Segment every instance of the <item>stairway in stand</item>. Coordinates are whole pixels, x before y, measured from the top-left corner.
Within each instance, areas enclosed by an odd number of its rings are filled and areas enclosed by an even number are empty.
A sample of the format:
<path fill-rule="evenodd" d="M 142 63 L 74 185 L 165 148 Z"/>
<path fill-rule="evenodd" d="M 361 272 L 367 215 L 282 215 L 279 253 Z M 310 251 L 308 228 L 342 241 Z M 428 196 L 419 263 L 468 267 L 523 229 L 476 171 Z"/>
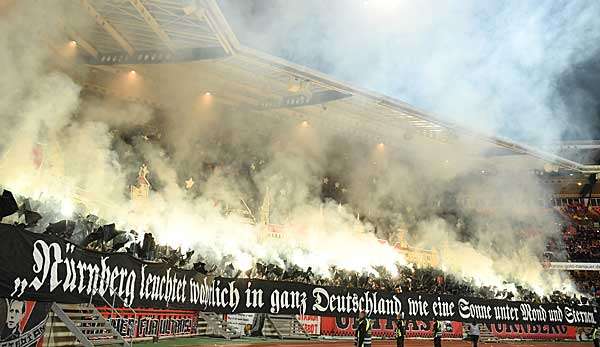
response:
<path fill-rule="evenodd" d="M 227 322 L 223 320 L 220 316 L 215 313 L 209 312 L 200 312 L 198 316 L 197 330 L 197 334 L 206 336 L 221 337 L 228 339 L 240 338 L 241 336 L 237 331 L 230 327 L 229 327 Z"/>
<path fill-rule="evenodd" d="M 282 339 L 310 339 L 310 336 L 307 334 L 299 320 L 293 315 L 267 315 L 263 329 L 263 335 L 269 337 L 274 337 Z"/>
<path fill-rule="evenodd" d="M 480 329 L 480 341 L 488 343 L 495 342 L 495 343 L 499 342 L 499 339 L 493 335 L 493 334 L 488 328 L 485 324 L 478 324 L 478 325 Z"/>
<path fill-rule="evenodd" d="M 92 304 L 58 304 L 54 303 L 51 308 L 51 312 L 44 339 L 44 346 L 52 347 L 71 346 L 78 344 L 86 347 L 101 346 L 120 346 L 131 347 L 131 343 L 127 342 L 111 325 Z"/>

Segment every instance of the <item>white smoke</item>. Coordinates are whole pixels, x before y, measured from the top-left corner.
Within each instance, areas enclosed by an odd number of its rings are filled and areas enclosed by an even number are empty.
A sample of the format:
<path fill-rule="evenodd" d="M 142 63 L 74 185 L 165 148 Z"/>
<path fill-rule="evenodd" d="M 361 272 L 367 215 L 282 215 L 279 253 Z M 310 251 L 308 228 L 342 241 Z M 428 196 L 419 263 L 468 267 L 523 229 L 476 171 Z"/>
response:
<path fill-rule="evenodd" d="M 469 143 L 429 147 L 407 146 L 406 152 L 374 150 L 354 139 L 341 139 L 316 129 L 287 124 L 262 125 L 256 112 L 235 109 L 176 107 L 193 103 L 170 98 L 180 90 L 192 90 L 181 83 L 161 91 L 167 108 L 159 112 L 143 106 L 112 100 L 108 97 L 80 96 L 81 87 L 51 59 L 52 45 L 67 44 L 56 18 L 66 10 L 57 5 L 45 12 L 37 1 L 20 1 L 8 9 L 0 23 L 0 60 L 7 73 L 0 78 L 0 119 L 5 126 L 0 129 L 0 185 L 40 200 L 59 201 L 66 215 L 81 201 L 89 211 L 118 223 L 118 227 L 153 232 L 159 241 L 175 247 L 192 248 L 213 263 L 230 255 L 238 268 L 247 270 L 255 261 L 263 260 L 282 265 L 293 263 L 326 276 L 330 265 L 358 271 L 373 271 L 374 266 L 383 266 L 393 273 L 395 265 L 407 263 L 390 245 L 378 242 L 378 236 L 394 240 L 396 228 L 409 228 L 414 242 L 440 251 L 441 267 L 452 273 L 476 278 L 482 284 L 498 285 L 507 280 L 520 281 L 540 292 L 562 286 L 560 275 L 541 275 L 538 258 L 547 237 L 555 234 L 548 212 L 533 208 L 544 191 L 533 177 L 520 175 L 518 185 L 511 172 L 489 178 L 478 176 L 481 162 L 464 152 Z M 451 56 L 445 55 L 450 63 L 446 70 L 440 62 L 424 60 L 423 69 L 432 76 L 426 83 L 429 94 L 408 98 L 414 101 L 437 99 L 440 110 L 449 110 L 457 105 L 445 105 L 441 90 L 455 90 L 453 96 L 465 98 L 464 110 L 480 111 L 489 116 L 480 122 L 495 130 L 504 106 L 490 113 L 490 107 L 479 108 L 492 94 L 476 98 L 464 88 L 448 88 L 450 78 L 438 78 L 440 74 L 454 72 Z M 130 202 L 128 186 L 136 182 L 137 169 L 147 163 L 152 190 L 147 202 Z M 408 37 L 423 30 L 440 31 L 427 23 L 411 20 L 398 24 L 411 48 L 418 49 L 417 39 Z M 347 189 L 347 204 L 341 206 L 320 196 L 324 178 L 329 178 L 337 190 Z M 250 216 L 260 223 L 266 213 L 272 224 L 282 224 L 287 231 L 281 240 L 268 239 L 266 226 L 247 223 Z M 347 71 L 362 62 L 346 59 L 348 51 L 336 48 L 335 71 Z M 437 217 L 447 210 L 470 220 L 468 229 Z M 391 73 L 422 67 L 404 55 Z M 444 15 L 433 12 L 436 22 L 461 24 L 459 14 Z M 536 226 L 542 233 L 527 240 L 519 236 L 525 226 Z M 366 21 L 378 24 L 378 33 L 385 37 L 391 17 Z M 495 214 L 481 215 L 480 199 L 487 199 Z M 401 88 L 402 93 L 425 93 L 414 82 Z M 378 86 L 384 76 L 373 71 L 365 71 L 373 75 L 367 85 Z M 40 146 L 44 157 L 41 166 L 34 165 L 33 152 Z M 329 41 L 351 42 L 335 28 Z M 386 69 L 392 60 L 390 55 L 375 63 L 377 69 Z M 186 190 L 185 181 L 192 177 L 197 184 Z M 408 5 L 401 7 L 409 13 L 422 10 Z M 393 81 L 386 79 L 385 88 L 398 88 Z M 463 205 L 460 201 L 472 199 L 476 206 Z M 208 163 L 218 166 L 214 170 L 203 167 Z M 356 219 L 359 214 L 367 214 L 368 220 Z M 183 75 L 165 77 L 184 81 Z M 59 62 L 70 64 L 74 62 L 58 57 Z M 85 22 L 76 29 L 86 31 Z"/>
<path fill-rule="evenodd" d="M 229 22 L 242 43 L 333 75 L 356 85 L 387 94 L 434 113 L 440 118 L 486 132 L 532 143 L 555 141 L 574 124 L 569 124 L 569 114 L 555 94 L 557 78 L 574 63 L 597 54 L 595 44 L 600 36 L 600 25 L 593 15 L 600 10 L 600 4 L 592 1 L 559 1 L 541 4 L 537 1 L 503 2 L 486 3 L 470 0 L 457 2 L 428 0 L 415 2 L 406 0 L 306 1 L 290 3 L 283 1 L 240 2 L 221 0 L 221 5 Z M 578 125 L 582 134 L 587 133 L 584 123 Z"/>

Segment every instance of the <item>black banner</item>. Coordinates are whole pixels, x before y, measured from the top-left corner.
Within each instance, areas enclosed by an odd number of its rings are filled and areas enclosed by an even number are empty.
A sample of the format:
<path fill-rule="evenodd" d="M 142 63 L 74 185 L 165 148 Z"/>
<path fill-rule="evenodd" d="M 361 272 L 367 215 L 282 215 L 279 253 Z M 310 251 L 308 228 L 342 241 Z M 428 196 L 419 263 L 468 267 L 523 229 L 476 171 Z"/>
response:
<path fill-rule="evenodd" d="M 0 225 L 0 297 L 8 297 L 20 300 L 53 301 L 64 303 L 93 302 L 103 306 L 104 301 L 113 302 L 114 296 L 121 297 L 115 303 L 134 307 L 183 309 L 227 313 L 241 313 L 245 312 L 279 314 L 296 314 L 345 317 L 357 315 L 364 310 L 373 318 L 389 318 L 403 312 L 406 319 L 423 320 L 438 320 L 489 323 L 506 323 L 593 326 L 598 320 L 597 308 L 589 306 L 574 306 L 551 304 L 538 304 L 447 295 L 436 295 L 412 293 L 397 294 L 392 292 L 366 290 L 354 288 L 329 287 L 290 282 L 205 277 L 194 271 L 177 269 L 164 264 L 144 262 L 122 253 L 107 254 L 84 250 L 73 244 L 53 236 L 31 233 L 9 225 Z"/>

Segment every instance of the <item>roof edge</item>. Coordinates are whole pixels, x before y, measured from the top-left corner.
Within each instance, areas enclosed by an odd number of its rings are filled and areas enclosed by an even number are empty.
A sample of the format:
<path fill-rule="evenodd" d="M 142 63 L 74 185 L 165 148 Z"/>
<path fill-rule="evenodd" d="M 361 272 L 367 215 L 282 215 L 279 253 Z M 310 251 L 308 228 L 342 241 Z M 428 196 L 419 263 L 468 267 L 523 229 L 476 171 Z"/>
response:
<path fill-rule="evenodd" d="M 600 165 L 588 165 L 579 163 L 540 149 L 505 138 L 485 133 L 481 131 L 443 121 L 432 115 L 398 99 L 379 93 L 365 89 L 356 87 L 313 69 L 251 48 L 241 44 L 225 18 L 215 0 L 204 0 L 219 26 L 219 30 L 228 41 L 233 49 L 233 53 L 249 59 L 257 60 L 263 63 L 299 77 L 303 77 L 324 87 L 342 92 L 360 96 L 371 100 L 376 104 L 387 107 L 392 110 L 413 116 L 459 133 L 505 148 L 520 154 L 525 154 L 549 163 L 557 165 L 563 168 L 584 173 L 600 173 Z"/>

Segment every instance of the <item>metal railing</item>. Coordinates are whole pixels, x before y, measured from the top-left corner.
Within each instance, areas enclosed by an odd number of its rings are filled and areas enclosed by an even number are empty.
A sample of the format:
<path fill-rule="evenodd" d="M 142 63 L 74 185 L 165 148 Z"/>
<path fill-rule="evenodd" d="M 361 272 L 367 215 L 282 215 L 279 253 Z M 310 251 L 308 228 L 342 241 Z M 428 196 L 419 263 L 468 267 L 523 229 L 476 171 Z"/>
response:
<path fill-rule="evenodd" d="M 107 286 L 107 290 L 112 291 L 112 304 L 102 295 L 101 295 L 96 291 L 92 290 L 90 297 L 89 304 L 92 305 L 93 297 L 97 294 L 110 309 L 110 314 L 111 320 L 116 314 L 123 322 L 127 321 L 127 324 L 129 324 L 128 320 L 117 310 L 115 306 L 115 302 L 117 298 L 123 303 L 123 307 L 129 310 L 133 313 L 134 320 L 133 327 L 128 327 L 130 333 L 128 346 L 133 346 L 133 340 L 135 336 L 135 322 L 137 318 L 137 313 L 117 292 L 110 284 L 106 279 L 105 283 Z M 127 345 L 125 337 L 123 339 Z M 109 321 L 109 325 L 112 325 Z M 116 329 L 113 328 L 116 333 Z"/>

